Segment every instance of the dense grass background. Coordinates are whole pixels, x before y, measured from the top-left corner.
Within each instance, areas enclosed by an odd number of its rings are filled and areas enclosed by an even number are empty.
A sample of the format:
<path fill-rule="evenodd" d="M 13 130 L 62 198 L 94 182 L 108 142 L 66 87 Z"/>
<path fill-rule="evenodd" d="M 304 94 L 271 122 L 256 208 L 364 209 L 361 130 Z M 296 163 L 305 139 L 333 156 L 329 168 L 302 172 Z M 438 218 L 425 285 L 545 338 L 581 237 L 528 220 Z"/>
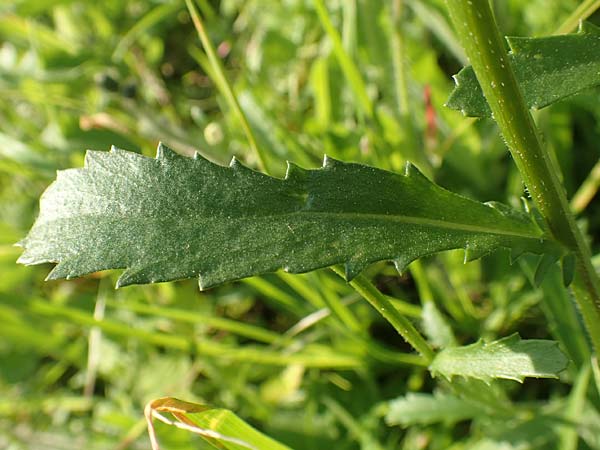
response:
<path fill-rule="evenodd" d="M 38 198 L 60 169 L 82 166 L 85 149 L 107 149 L 112 145 L 153 156 L 159 139 L 183 155 L 197 150 L 210 159 L 225 165 L 233 155 L 256 167 L 238 118 L 211 81 L 212 70 L 182 1 L 124 1 L 14 0 L 0 4 L 0 390 L 0 449 L 124 449 L 149 448 L 142 413 L 145 402 L 165 394 L 230 408 L 253 425 L 296 449 L 504 449 L 553 448 L 565 434 L 564 412 L 578 369 L 590 356 L 583 332 L 568 327 L 577 319 L 557 274 L 551 274 L 541 290 L 531 288 L 531 261 L 526 258 L 511 266 L 504 251 L 463 266 L 461 252 L 450 252 L 412 265 L 410 273 L 399 276 L 390 263 L 375 264 L 366 271 L 382 291 L 394 297 L 398 308 L 420 325 L 423 307 L 441 312 L 433 327 L 424 327 L 433 343 L 443 340 L 444 323 L 464 345 L 482 337 L 492 339 L 518 331 L 524 338 L 558 338 L 574 362 L 560 380 L 499 383 L 489 388 L 492 406 L 473 421 L 454 422 L 451 414 L 440 422 L 389 427 L 384 420 L 389 401 L 410 392 L 429 392 L 445 386 L 429 375 L 395 331 L 332 272 L 325 270 L 303 275 L 276 274 L 244 280 L 200 294 L 195 280 L 114 290 L 115 272 L 99 273 L 75 281 L 42 281 L 50 268 L 16 266 L 20 250 L 12 245 L 24 236 L 36 216 Z M 453 85 L 451 77 L 467 62 L 446 18 L 443 1 L 312 0 L 200 0 L 196 3 L 272 174 L 282 177 L 287 159 L 309 168 L 318 166 L 324 154 L 398 171 L 409 158 L 440 185 L 481 201 L 496 200 L 518 206 L 524 192 L 519 177 L 492 121 L 467 119 L 442 107 Z M 536 114 L 547 144 L 560 163 L 570 197 L 574 195 L 600 156 L 600 104 L 597 89 Z M 497 16 L 505 35 L 539 36 L 551 34 L 577 6 L 576 0 L 496 1 Z M 581 448 L 599 448 L 600 413 L 592 407 L 597 398 L 592 387 L 576 418 Z M 210 448 L 200 438 L 162 426 L 157 427 L 166 449 Z M 600 201 L 583 202 L 581 218 L 598 250 Z M 320 16 L 315 5 L 327 6 Z M 295 358 L 300 349 L 309 357 Z"/>

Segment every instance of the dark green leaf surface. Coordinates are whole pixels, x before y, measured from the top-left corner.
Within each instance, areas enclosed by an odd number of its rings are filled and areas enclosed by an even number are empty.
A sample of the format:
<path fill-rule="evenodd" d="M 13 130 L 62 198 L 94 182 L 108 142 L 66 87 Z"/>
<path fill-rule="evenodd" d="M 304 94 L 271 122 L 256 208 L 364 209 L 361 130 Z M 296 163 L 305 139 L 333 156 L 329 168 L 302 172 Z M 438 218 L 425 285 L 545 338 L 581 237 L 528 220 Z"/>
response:
<path fill-rule="evenodd" d="M 25 250 L 19 261 L 26 264 L 59 262 L 48 278 L 70 278 L 105 269 L 125 268 L 118 285 L 165 281 L 198 276 L 203 288 L 227 281 L 281 269 L 297 273 L 341 263 L 345 264 L 347 277 L 351 279 L 370 263 L 381 260 L 395 260 L 400 270 L 416 258 L 444 250 L 465 248 L 465 260 L 475 259 L 499 246 L 540 253 L 556 250 L 556 243 L 548 240 L 527 215 L 497 204 L 491 205 L 476 202 L 439 188 L 409 164 L 404 176 L 362 165 L 340 162 L 326 157 L 322 169 L 306 170 L 289 163 L 286 179 L 276 179 L 249 169 L 234 159 L 229 167 L 218 166 L 198 156 L 193 159 L 178 155 L 160 144 L 156 159 L 113 148 L 110 152 L 88 151 L 84 168 L 61 171 L 42 197 L 40 215 L 29 234 L 21 243 Z"/>
<path fill-rule="evenodd" d="M 590 24 L 584 23 L 578 33 L 573 34 L 538 38 L 506 37 L 511 50 L 509 57 L 528 107 L 540 109 L 564 98 L 600 84 L 600 29 Z M 475 74 L 471 66 L 466 66 L 455 76 L 456 86 L 448 99 L 447 106 L 453 109 L 460 110 L 467 116 L 478 117 L 489 117 L 491 113 Z"/>
<path fill-rule="evenodd" d="M 474 344 L 462 347 L 453 347 L 447 348 L 438 353 L 430 367 L 430 371 L 434 376 L 441 375 L 449 379 L 456 375 L 460 376 L 479 379 L 487 383 L 496 378 L 509 379 L 522 382 L 525 377 L 544 378 L 557 378 L 559 373 L 567 367 L 568 359 L 559 348 L 557 342 L 548 340 L 522 340 L 518 334 L 514 334 L 505 338 L 489 343 L 485 343 L 480 340 Z"/>

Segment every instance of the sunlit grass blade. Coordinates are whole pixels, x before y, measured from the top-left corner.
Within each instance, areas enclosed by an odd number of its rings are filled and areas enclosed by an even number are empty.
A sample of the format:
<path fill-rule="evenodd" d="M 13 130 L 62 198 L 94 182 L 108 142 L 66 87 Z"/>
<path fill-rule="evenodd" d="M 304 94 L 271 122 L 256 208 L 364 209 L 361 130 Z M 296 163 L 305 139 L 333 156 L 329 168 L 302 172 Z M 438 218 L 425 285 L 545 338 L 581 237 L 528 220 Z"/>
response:
<path fill-rule="evenodd" d="M 266 158 L 262 150 L 258 145 L 255 137 L 245 114 L 241 107 L 237 98 L 225 74 L 222 62 L 219 58 L 215 49 L 207 34 L 202 20 L 192 0 L 186 0 L 186 4 L 191 17 L 209 61 L 212 68 L 213 81 L 218 89 L 224 97 L 230 108 L 237 116 L 246 135 L 247 140 L 260 168 L 264 171 L 268 171 Z"/>
<path fill-rule="evenodd" d="M 365 83 L 361 74 L 357 66 L 345 49 L 339 34 L 332 22 L 323 0 L 314 0 L 314 4 L 320 21 L 333 45 L 333 51 L 341 68 L 354 95 L 360 112 L 367 118 L 372 118 L 374 113 L 372 103 L 368 95 Z"/>
<path fill-rule="evenodd" d="M 241 419 L 230 410 L 184 401 L 169 397 L 151 401 L 146 407 L 145 411 L 151 443 L 153 450 L 159 450 L 158 440 L 154 426 L 154 419 L 165 423 L 201 436 L 215 447 L 230 450 L 292 450 L 286 446 L 264 435 Z M 168 413 L 173 416 L 175 420 L 168 419 L 163 413 Z"/>
<path fill-rule="evenodd" d="M 582 367 L 574 383 L 568 399 L 564 417 L 565 421 L 570 422 L 560 428 L 559 433 L 560 443 L 559 448 L 562 450 L 577 450 L 578 446 L 578 431 L 577 422 L 581 420 L 586 400 L 587 393 L 591 376 L 591 368 L 589 363 Z"/>
<path fill-rule="evenodd" d="M 31 312 L 47 317 L 62 318 L 85 327 L 96 327 L 108 335 L 115 337 L 128 338 L 174 351 L 185 351 L 208 357 L 214 357 L 230 361 L 279 366 L 285 366 L 291 364 L 300 364 L 306 367 L 335 368 L 359 368 L 363 363 L 361 358 L 352 353 L 343 354 L 329 347 L 316 344 L 308 345 L 299 351 L 275 351 L 266 346 L 236 346 L 223 344 L 207 338 L 188 336 L 174 335 L 151 330 L 134 328 L 125 323 L 109 319 L 97 320 L 90 314 L 73 308 L 46 303 L 42 301 L 33 301 L 30 305 Z"/>

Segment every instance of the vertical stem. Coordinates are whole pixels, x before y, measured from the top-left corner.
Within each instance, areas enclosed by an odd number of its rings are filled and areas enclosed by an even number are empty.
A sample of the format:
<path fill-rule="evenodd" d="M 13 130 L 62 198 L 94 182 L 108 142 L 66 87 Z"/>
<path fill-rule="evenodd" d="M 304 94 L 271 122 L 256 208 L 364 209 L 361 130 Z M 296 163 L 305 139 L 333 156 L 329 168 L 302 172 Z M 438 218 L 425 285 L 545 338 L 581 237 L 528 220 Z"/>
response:
<path fill-rule="evenodd" d="M 574 253 L 577 259 L 577 266 L 573 289 L 595 349 L 600 351 L 600 283 L 591 263 L 591 253 L 569 209 L 567 198 L 548 153 L 544 149 L 532 117 L 525 103 L 505 49 L 504 42 L 493 16 L 488 0 L 446 0 L 451 18 L 472 65 L 490 108 L 523 179 L 537 207 L 544 217 L 554 237 Z"/>
<path fill-rule="evenodd" d="M 425 358 L 427 364 L 430 364 L 435 355 L 433 351 L 425 339 L 416 329 L 408 319 L 398 312 L 391 302 L 371 283 L 361 274 L 354 279 L 349 284 L 374 307 L 385 319 L 389 321 L 402 337 Z M 343 268 L 334 265 L 333 271 L 341 277 L 345 278 Z"/>

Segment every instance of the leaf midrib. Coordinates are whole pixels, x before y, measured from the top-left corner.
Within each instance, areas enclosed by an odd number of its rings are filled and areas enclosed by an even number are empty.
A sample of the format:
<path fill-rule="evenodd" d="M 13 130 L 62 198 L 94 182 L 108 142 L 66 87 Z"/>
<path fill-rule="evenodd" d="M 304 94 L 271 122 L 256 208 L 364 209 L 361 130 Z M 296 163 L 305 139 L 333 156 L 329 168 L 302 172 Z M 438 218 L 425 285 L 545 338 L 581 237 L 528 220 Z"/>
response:
<path fill-rule="evenodd" d="M 345 219 L 349 221 L 370 219 L 385 222 L 403 223 L 459 231 L 492 235 L 497 235 L 529 239 L 542 240 L 546 238 L 542 235 L 539 235 L 511 230 L 462 223 L 436 219 L 394 214 L 341 212 L 311 211 L 301 210 L 281 214 L 261 215 L 241 215 L 237 217 L 238 219 L 273 218 L 297 216 L 303 216 L 312 217 L 317 216 L 328 217 L 336 219 Z M 86 213 L 65 217 L 61 217 L 57 220 L 63 220 L 73 217 L 99 217 L 110 218 L 121 221 L 127 220 L 127 216 L 117 215 Z M 237 219 L 231 215 L 222 215 L 224 216 L 212 216 L 208 218 L 204 218 L 194 217 L 193 220 L 196 224 L 200 221 L 217 221 L 221 217 L 223 220 L 230 221 Z M 137 214 L 136 218 L 141 219 L 162 219 L 157 215 L 146 216 Z M 176 217 L 182 222 L 184 222 L 182 215 Z"/>

